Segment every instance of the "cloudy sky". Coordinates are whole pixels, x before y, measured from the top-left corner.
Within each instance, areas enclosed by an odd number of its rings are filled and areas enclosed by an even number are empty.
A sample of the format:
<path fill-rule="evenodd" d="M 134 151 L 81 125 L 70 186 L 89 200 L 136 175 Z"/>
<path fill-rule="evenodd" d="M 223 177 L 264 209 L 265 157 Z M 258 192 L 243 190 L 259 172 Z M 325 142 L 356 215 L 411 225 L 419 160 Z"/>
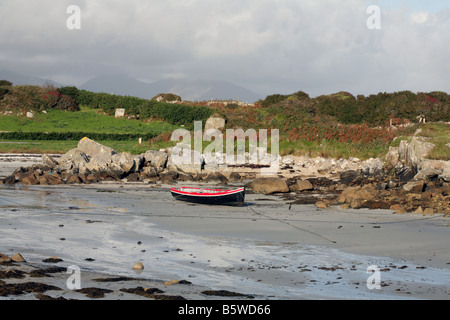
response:
<path fill-rule="evenodd" d="M 345 90 L 355 94 L 368 94 L 403 90 L 420 91 L 442 90 L 450 93 L 450 1 L 442 0 L 204 0 L 0 0 L 0 67 L 15 71 L 48 78 L 65 84 L 80 85 L 96 75 L 116 73 L 151 82 L 167 78 L 186 78 L 224 80 L 241 85 L 264 96 L 275 93 L 291 93 L 302 90 L 313 96 Z M 81 29 L 69 30 L 66 21 L 72 17 L 66 10 L 71 4 L 80 7 Z M 377 5 L 381 11 L 380 20 L 366 9 L 371 5 Z M 379 29 L 368 29 L 367 21 L 379 24 Z"/>

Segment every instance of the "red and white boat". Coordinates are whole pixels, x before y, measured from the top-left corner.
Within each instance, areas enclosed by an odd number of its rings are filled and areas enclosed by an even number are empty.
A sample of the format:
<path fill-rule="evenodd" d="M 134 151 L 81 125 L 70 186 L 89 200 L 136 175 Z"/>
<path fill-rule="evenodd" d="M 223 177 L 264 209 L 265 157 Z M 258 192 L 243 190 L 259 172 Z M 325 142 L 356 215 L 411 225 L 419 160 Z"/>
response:
<path fill-rule="evenodd" d="M 215 205 L 213 204 L 222 205 L 243 205 L 245 196 L 245 187 L 234 189 L 229 190 L 217 189 L 195 188 L 191 187 L 182 187 L 178 188 L 170 188 L 173 197 L 177 200 L 186 201 L 195 203 L 208 204 Z"/>

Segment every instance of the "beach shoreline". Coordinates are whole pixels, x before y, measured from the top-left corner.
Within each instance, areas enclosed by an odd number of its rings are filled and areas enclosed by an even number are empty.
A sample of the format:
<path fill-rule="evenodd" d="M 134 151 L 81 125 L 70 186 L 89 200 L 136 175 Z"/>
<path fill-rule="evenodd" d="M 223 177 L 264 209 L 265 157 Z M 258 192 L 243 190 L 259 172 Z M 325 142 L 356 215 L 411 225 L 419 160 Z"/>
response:
<path fill-rule="evenodd" d="M 248 194 L 245 207 L 221 207 L 194 205 L 173 201 L 167 185 L 143 185 L 139 183 L 102 183 L 93 185 L 26 186 L 2 187 L 2 203 L 7 212 L 1 216 L 5 241 L 0 247 L 0 252 L 6 254 L 21 253 L 27 261 L 36 263 L 50 256 L 60 256 L 65 265 L 79 265 L 83 271 L 84 287 L 101 286 L 91 280 L 102 274 L 134 278 L 133 264 L 141 260 L 145 267 L 141 275 L 144 280 L 134 280 L 107 284 L 116 288 L 103 299 L 127 299 L 142 298 L 119 291 L 125 287 L 152 286 L 176 296 L 196 300 L 218 299 L 201 293 L 209 289 L 240 293 L 235 299 L 302 299 L 447 299 L 450 268 L 450 255 L 447 246 L 450 220 L 443 215 L 425 216 L 414 214 L 395 214 L 388 210 L 343 210 L 338 207 L 320 209 L 313 205 L 293 205 L 278 195 L 265 196 L 257 194 Z M 369 290 L 364 282 L 368 279 L 367 268 L 374 265 L 380 266 L 382 290 Z M 65 288 L 62 293 L 51 291 L 54 297 L 74 298 L 74 292 Z M 164 285 L 164 281 L 188 280 L 190 285 Z M 61 273 L 58 280 L 65 282 L 70 275 Z M 8 219 L 13 212 L 16 219 Z M 148 279 L 162 279 L 147 283 Z M 100 235 L 91 233 L 94 228 Z M 12 299 L 23 299 L 19 296 Z"/>

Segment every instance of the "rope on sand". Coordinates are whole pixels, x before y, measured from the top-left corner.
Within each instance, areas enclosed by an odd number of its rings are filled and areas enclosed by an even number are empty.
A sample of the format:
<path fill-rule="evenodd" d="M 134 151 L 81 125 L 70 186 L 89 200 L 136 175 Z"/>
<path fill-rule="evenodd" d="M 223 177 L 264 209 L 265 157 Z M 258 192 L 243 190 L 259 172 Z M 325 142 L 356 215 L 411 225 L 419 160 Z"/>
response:
<path fill-rule="evenodd" d="M 248 208 L 257 215 L 263 216 L 264 217 L 270 220 L 277 221 L 281 223 L 283 223 L 301 231 L 302 231 L 315 235 L 324 239 L 332 243 L 337 243 L 336 241 L 329 239 L 326 237 L 322 235 L 312 231 L 299 227 L 288 222 L 283 220 L 272 217 L 262 213 L 260 213 L 253 209 L 252 206 L 247 205 Z"/>

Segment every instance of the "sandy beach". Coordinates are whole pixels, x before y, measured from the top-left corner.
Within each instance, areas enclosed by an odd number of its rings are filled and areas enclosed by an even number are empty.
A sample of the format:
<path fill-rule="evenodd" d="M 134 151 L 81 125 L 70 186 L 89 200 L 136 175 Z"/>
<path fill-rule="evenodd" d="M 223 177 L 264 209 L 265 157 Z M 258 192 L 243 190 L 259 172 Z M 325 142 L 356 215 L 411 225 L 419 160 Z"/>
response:
<path fill-rule="evenodd" d="M 46 298 L 93 299 L 82 292 L 68 288 L 68 267 L 75 266 L 81 270 L 80 281 L 82 288 L 98 288 L 110 290 L 98 299 L 145 299 L 180 298 L 192 300 L 225 299 L 297 300 L 304 299 L 449 299 L 450 269 L 450 252 L 448 245 L 450 220 L 442 215 L 395 214 L 388 210 L 343 210 L 338 207 L 320 209 L 313 205 L 297 205 L 276 195 L 247 194 L 244 207 L 208 206 L 174 201 L 167 185 L 151 185 L 139 183 L 102 183 L 93 185 L 37 186 L 0 186 L 0 252 L 9 256 L 19 252 L 27 262 L 0 266 L 0 270 L 60 267 L 51 277 L 33 278 L 29 274 L 21 279 L 3 279 L 4 283 L 38 281 L 53 285 L 60 289 L 45 291 Z M 367 268 L 377 266 L 380 285 L 379 289 L 368 286 L 368 279 L 373 275 Z M 129 292 L 139 288 L 158 288 L 161 297 Z M 21 295 L 5 295 L 1 299 L 37 299 L 36 293 L 26 293 Z M 44 263 L 51 255 L 62 260 L 58 263 Z M 138 273 L 132 268 L 139 261 L 145 268 Z"/>

